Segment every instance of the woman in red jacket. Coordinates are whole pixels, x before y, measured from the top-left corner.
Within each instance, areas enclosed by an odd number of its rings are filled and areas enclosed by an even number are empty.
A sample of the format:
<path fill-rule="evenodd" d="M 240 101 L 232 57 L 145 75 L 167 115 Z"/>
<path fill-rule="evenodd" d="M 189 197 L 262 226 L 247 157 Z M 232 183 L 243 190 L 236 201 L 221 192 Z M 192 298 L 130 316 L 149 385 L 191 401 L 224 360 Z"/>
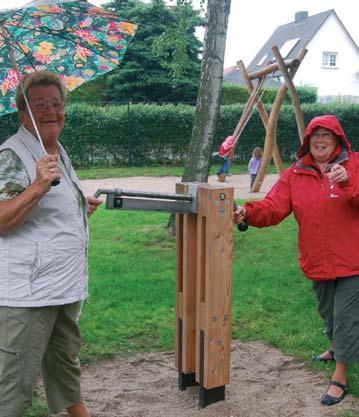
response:
<path fill-rule="evenodd" d="M 264 227 L 277 224 L 293 212 L 299 227 L 298 241 L 300 266 L 306 277 L 313 281 L 313 287 L 316 291 L 318 300 L 318 310 L 324 322 L 327 335 L 333 346 L 336 365 L 328 390 L 322 397 L 321 402 L 326 405 L 333 405 L 343 400 L 348 390 L 346 376 L 347 367 L 349 363 L 359 362 L 359 189 L 358 185 L 359 171 L 359 154 L 351 152 L 351 147 L 338 120 L 332 114 L 314 118 L 307 126 L 302 147 L 298 150 L 297 161 L 290 166 L 262 200 L 249 202 L 237 208 L 234 214 L 234 222 L 238 224 L 245 221 L 251 226 Z"/>

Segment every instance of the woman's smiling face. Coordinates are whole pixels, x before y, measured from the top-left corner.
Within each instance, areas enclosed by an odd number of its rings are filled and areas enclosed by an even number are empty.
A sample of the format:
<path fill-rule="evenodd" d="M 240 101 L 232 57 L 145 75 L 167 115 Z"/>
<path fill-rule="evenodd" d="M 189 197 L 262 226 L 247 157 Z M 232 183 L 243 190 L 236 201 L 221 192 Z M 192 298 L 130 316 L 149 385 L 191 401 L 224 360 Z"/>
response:
<path fill-rule="evenodd" d="M 28 100 L 37 126 L 40 134 L 45 143 L 48 140 L 57 140 L 64 126 L 64 103 L 57 85 L 37 85 L 29 88 L 28 93 Z M 36 137 L 36 133 L 30 115 L 27 109 L 22 113 L 22 122 L 27 129 Z"/>
<path fill-rule="evenodd" d="M 339 141 L 335 134 L 330 130 L 320 127 L 313 131 L 309 139 L 309 149 L 315 161 L 319 163 L 327 163 L 331 156 Z"/>

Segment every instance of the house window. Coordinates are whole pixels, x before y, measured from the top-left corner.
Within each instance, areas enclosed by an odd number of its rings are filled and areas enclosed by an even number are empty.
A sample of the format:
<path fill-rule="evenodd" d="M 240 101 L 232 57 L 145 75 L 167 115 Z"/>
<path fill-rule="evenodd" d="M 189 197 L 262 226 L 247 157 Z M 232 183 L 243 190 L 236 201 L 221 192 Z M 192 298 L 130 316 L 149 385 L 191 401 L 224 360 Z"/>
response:
<path fill-rule="evenodd" d="M 323 67 L 329 67 L 334 68 L 332 67 L 337 67 L 337 53 L 335 52 L 323 52 L 323 58 L 322 63 Z"/>

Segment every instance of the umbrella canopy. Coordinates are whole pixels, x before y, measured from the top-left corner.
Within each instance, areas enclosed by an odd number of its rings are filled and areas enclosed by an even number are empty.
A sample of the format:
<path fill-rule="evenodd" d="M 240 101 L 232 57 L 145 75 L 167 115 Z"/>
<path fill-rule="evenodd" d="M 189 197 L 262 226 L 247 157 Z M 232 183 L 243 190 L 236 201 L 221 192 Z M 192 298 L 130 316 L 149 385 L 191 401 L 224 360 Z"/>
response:
<path fill-rule="evenodd" d="M 51 0 L 47 0 L 40 6 L 41 1 L 32 6 L 2 11 L 0 13 L 0 115 L 16 111 L 15 97 L 18 80 L 17 72 L 9 57 L 9 47 L 13 52 L 18 70 L 22 74 L 45 69 L 56 73 L 62 78 L 68 90 L 71 91 L 82 84 L 108 72 L 119 66 L 129 44 L 137 29 L 137 24 L 124 21 L 114 14 L 83 1 L 65 1 L 58 3 Z"/>

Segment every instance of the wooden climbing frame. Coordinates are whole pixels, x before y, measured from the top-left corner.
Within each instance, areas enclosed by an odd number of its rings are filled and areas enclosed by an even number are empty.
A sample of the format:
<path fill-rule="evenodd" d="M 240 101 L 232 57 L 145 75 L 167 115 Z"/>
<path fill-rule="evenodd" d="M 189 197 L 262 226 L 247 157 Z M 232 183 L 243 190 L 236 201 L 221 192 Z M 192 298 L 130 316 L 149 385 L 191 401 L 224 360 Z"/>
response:
<path fill-rule="evenodd" d="M 292 80 L 307 52 L 307 49 L 302 49 L 295 59 L 285 61 L 282 57 L 277 46 L 273 46 L 272 51 L 276 61 L 257 71 L 252 73 L 248 73 L 242 61 L 238 61 L 237 65 L 241 71 L 243 77 L 250 95 L 244 107 L 242 114 L 233 134 L 236 138 L 236 145 L 243 130 L 251 116 L 254 106 L 257 108 L 266 132 L 263 155 L 261 165 L 255 181 L 252 187 L 251 192 L 259 192 L 272 157 L 278 173 L 281 174 L 284 170 L 279 151 L 276 139 L 276 130 L 280 109 L 285 97 L 287 90 L 289 90 L 297 124 L 300 141 L 302 142 L 305 128 L 303 115 L 301 109 L 299 99 Z M 260 91 L 267 76 L 280 71 L 284 81 L 280 88 L 279 88 L 270 113 L 269 115 L 260 99 Z M 255 86 L 253 80 L 258 80 Z M 234 152 L 235 146 L 232 152 Z"/>

